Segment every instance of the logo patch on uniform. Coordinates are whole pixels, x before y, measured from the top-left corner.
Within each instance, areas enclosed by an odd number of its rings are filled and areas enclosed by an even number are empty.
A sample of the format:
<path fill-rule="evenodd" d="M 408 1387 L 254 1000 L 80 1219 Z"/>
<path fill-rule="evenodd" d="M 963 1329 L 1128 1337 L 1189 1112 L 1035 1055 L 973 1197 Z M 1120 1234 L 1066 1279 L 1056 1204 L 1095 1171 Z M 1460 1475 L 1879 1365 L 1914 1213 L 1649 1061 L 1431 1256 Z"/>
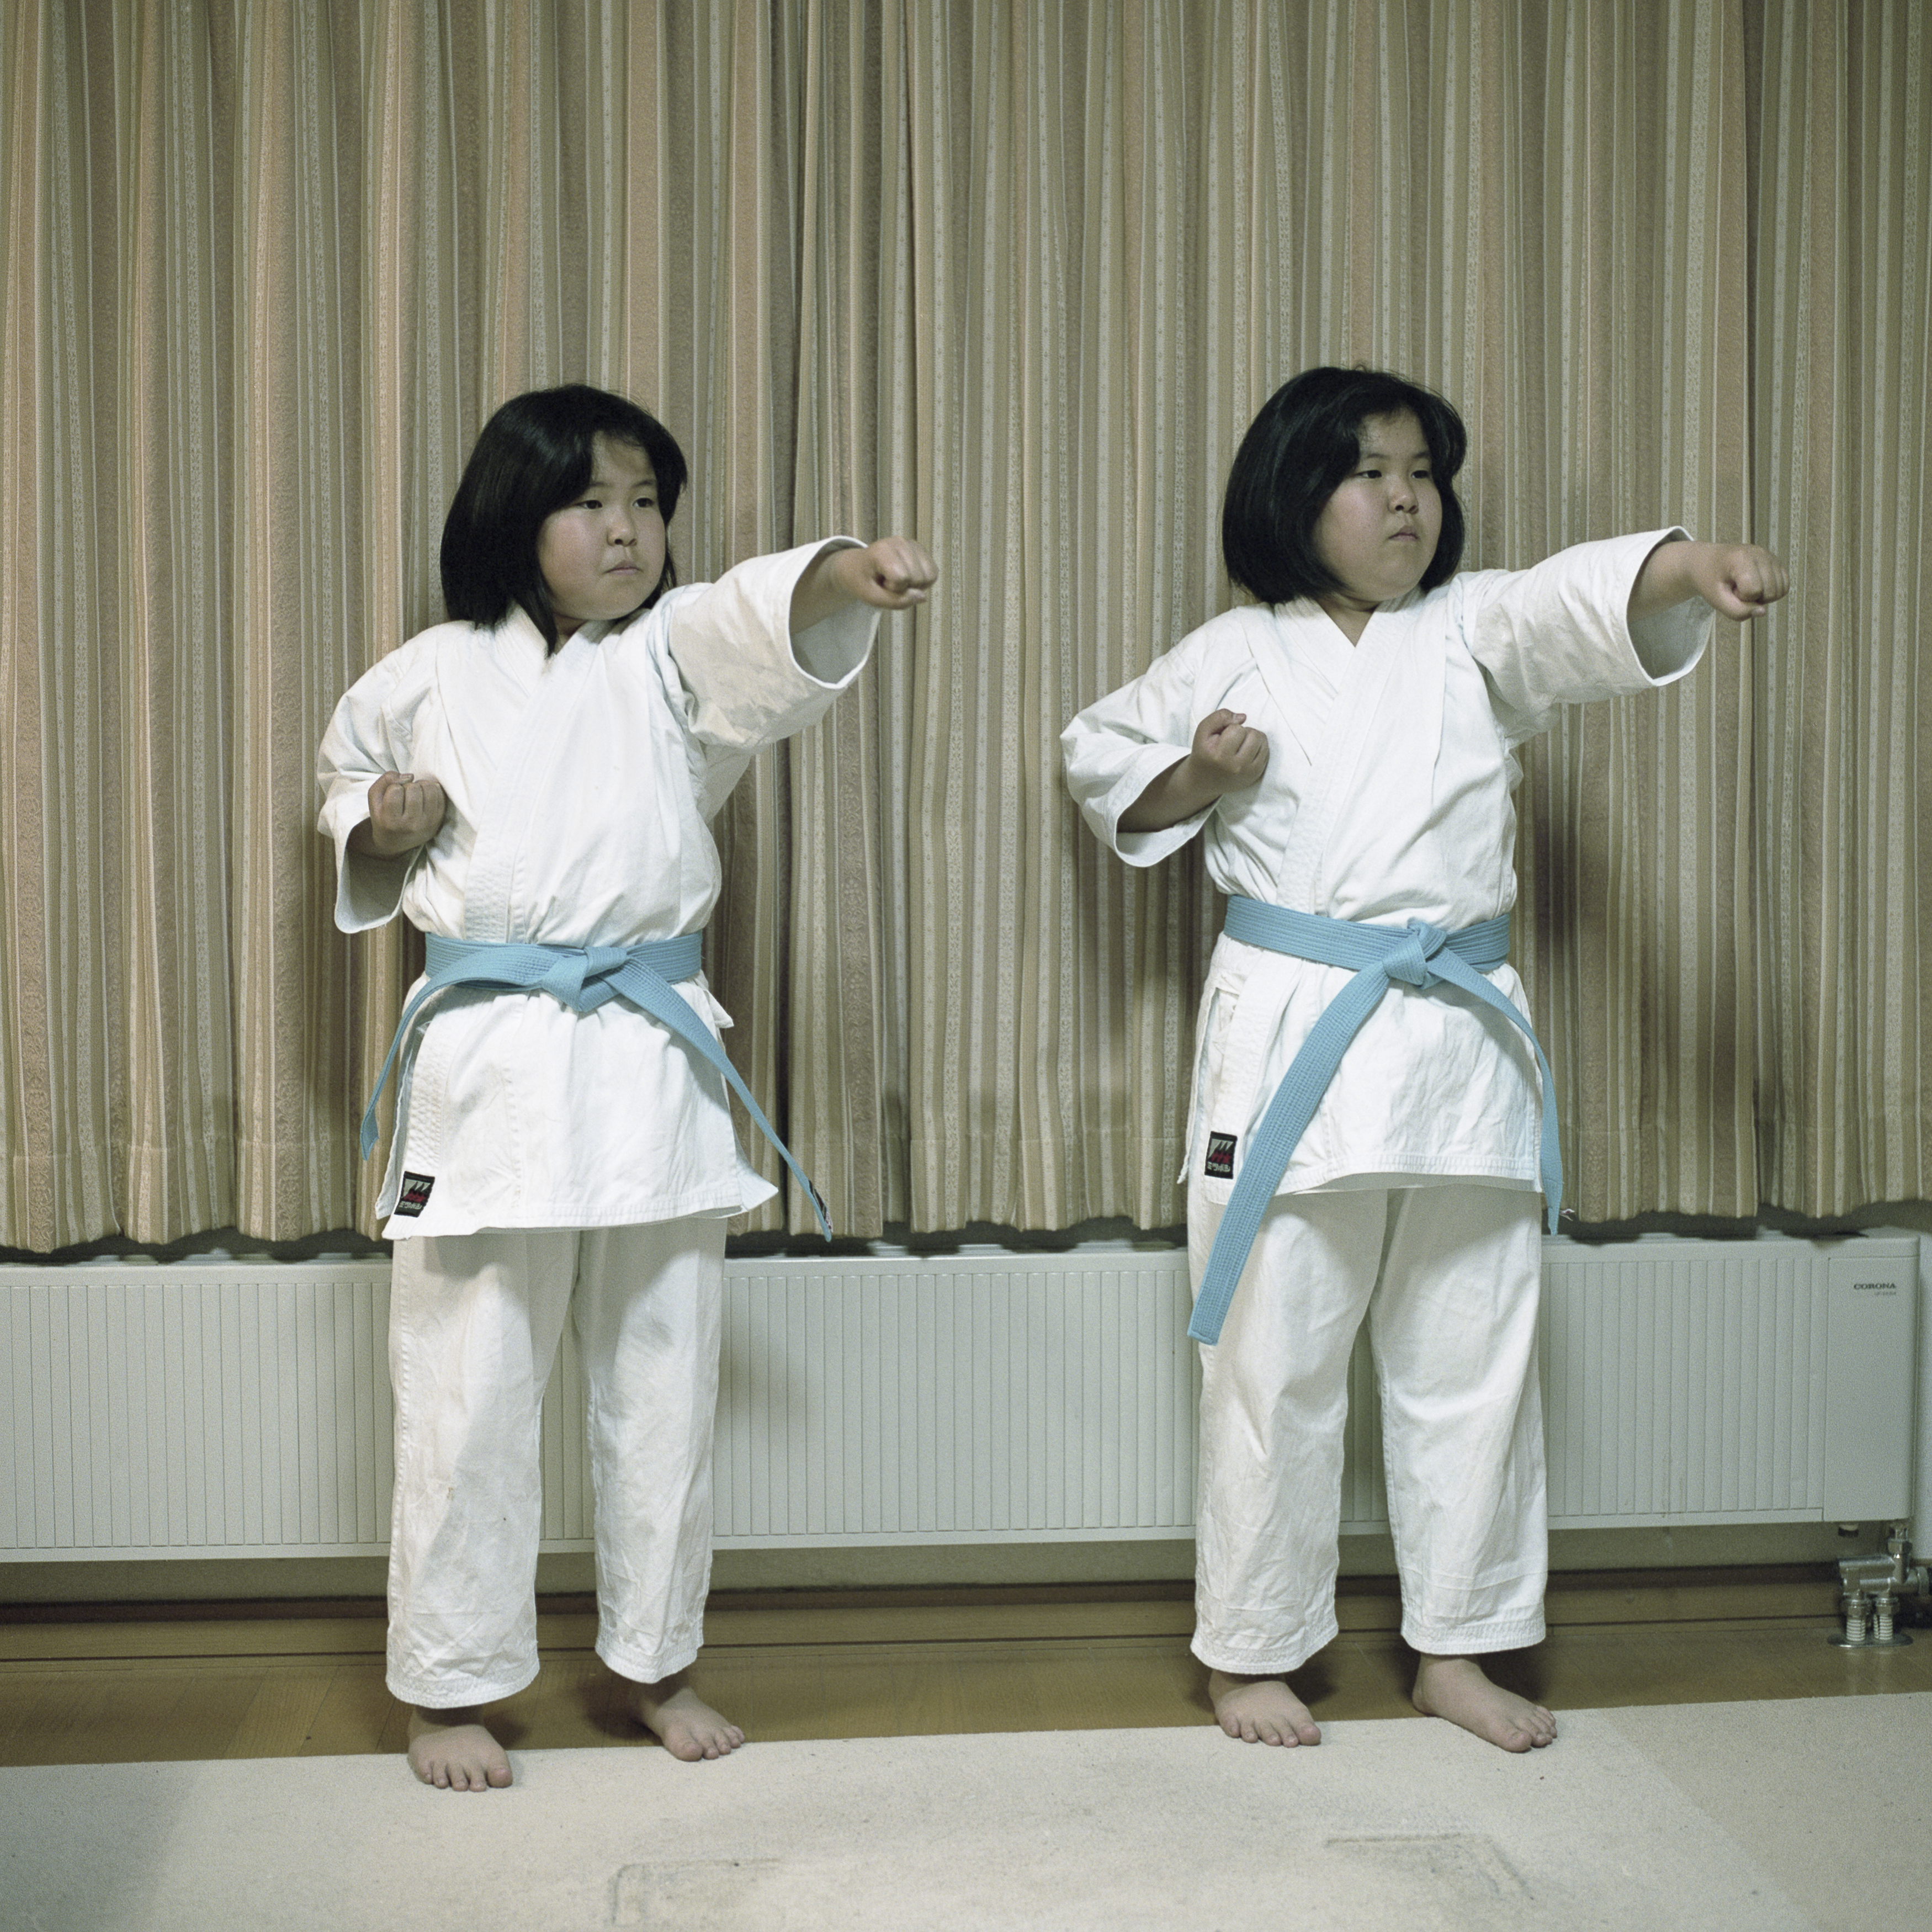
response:
<path fill-rule="evenodd" d="M 418 1216 L 427 1205 L 434 1184 L 432 1177 L 405 1171 L 394 1211 L 398 1216 Z"/>
<path fill-rule="evenodd" d="M 1230 1134 L 1210 1132 L 1204 1170 L 1208 1178 L 1232 1179 L 1234 1173 L 1234 1156 L 1238 1137 Z"/>

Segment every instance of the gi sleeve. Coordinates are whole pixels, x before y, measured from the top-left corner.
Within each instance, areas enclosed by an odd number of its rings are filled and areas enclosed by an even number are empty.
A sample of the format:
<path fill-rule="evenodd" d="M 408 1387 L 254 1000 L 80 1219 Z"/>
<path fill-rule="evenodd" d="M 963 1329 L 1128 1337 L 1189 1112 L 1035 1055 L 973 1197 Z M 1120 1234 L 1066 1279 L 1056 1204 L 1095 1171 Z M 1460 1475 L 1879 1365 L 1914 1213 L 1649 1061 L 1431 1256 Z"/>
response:
<path fill-rule="evenodd" d="M 317 830 L 334 844 L 339 871 L 334 918 L 340 930 L 351 933 L 381 926 L 397 914 L 409 876 L 427 847 L 388 859 L 351 850 L 347 842 L 357 826 L 370 818 L 368 792 L 376 776 L 385 772 L 412 770 L 416 686 L 425 685 L 428 659 L 414 645 L 404 645 L 366 673 L 339 701 L 319 748 L 316 775 L 323 794 Z"/>
<path fill-rule="evenodd" d="M 633 628 L 661 640 L 659 662 L 667 695 L 683 719 L 696 804 L 706 820 L 716 814 L 758 749 L 801 730 L 817 719 L 854 682 L 870 656 L 880 612 L 855 601 L 796 635 L 789 625 L 793 591 L 807 566 L 828 548 L 860 547 L 854 538 L 840 537 L 742 562 L 713 584 L 675 590 Z M 664 627 L 654 633 L 648 628 L 654 618 Z"/>
<path fill-rule="evenodd" d="M 856 600 L 796 636 L 790 628 L 790 603 L 796 582 L 810 562 L 828 548 L 859 547 L 854 538 L 837 538 L 742 562 L 713 584 L 673 593 L 666 601 L 668 651 L 683 693 L 687 728 L 700 742 L 745 754 L 791 735 L 814 721 L 854 682 L 869 656 L 880 613 Z"/>
<path fill-rule="evenodd" d="M 1713 613 L 1699 599 L 1688 600 L 1632 626 L 1627 616 L 1631 590 L 1646 560 L 1660 544 L 1687 535 L 1676 527 L 1574 546 L 1524 572 L 1473 572 L 1453 580 L 1458 625 L 1472 655 L 1485 674 L 1500 728 L 1511 746 L 1548 728 L 1559 706 L 1659 688 L 1687 674 L 1700 658 L 1712 634 Z"/>
<path fill-rule="evenodd" d="M 1176 824 L 1153 832 L 1123 833 L 1119 818 L 1157 777 L 1188 756 L 1197 723 L 1197 653 L 1187 640 L 1158 660 L 1142 676 L 1080 712 L 1062 733 L 1061 741 L 1065 779 L 1087 824 L 1102 842 L 1130 866 L 1150 866 L 1186 844 L 1204 826 L 1214 806 Z"/>

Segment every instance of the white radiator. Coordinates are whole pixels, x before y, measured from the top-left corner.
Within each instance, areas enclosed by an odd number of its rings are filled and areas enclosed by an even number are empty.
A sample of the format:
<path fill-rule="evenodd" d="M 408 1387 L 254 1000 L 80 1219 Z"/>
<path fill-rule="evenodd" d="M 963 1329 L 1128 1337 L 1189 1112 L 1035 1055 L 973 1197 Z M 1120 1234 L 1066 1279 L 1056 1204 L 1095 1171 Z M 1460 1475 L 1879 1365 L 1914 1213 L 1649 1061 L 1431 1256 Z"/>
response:
<path fill-rule="evenodd" d="M 716 1538 L 721 1547 L 1185 1537 L 1191 1531 L 1197 1364 L 1186 1338 L 1185 1266 L 1175 1252 L 1122 1251 L 729 1264 L 716 1468 Z M 391 1489 L 384 1263 L 0 1268 L 0 1560 L 370 1554 L 384 1548 Z M 1547 1243 L 1542 1348 L 1553 1526 L 1892 1520 L 1911 1514 L 1919 1244 L 1910 1237 L 1826 1242 L 1642 1240 L 1607 1248 Z M 546 1549 L 586 1548 L 590 1523 L 580 1381 L 568 1330 L 543 1420 Z M 1373 1378 L 1364 1344 L 1354 1360 L 1343 1517 L 1352 1532 L 1385 1526 Z"/>

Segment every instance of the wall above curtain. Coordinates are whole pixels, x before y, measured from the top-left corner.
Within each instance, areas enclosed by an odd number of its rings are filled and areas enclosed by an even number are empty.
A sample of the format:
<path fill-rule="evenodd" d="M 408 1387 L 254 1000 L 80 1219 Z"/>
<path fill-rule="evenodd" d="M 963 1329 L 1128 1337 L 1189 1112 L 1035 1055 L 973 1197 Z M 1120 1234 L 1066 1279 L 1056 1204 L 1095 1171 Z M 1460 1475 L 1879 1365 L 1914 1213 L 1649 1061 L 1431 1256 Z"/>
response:
<path fill-rule="evenodd" d="M 1932 806 L 1920 764 L 1932 717 L 1920 637 L 1932 508 L 1932 33 L 1915 4 L 1726 0 L 1426 4 L 724 0 L 640 4 L 16 0 L 0 16 L 0 1244 L 46 1252 L 116 1232 L 153 1243 L 230 1224 L 270 1240 L 370 1222 L 379 1160 L 356 1160 L 354 1124 L 418 958 L 412 935 L 335 934 L 331 856 L 314 832 L 314 749 L 334 698 L 369 663 L 441 614 L 435 562 L 443 510 L 482 421 L 519 389 L 580 378 L 636 395 L 679 435 L 694 475 L 670 538 L 684 579 L 821 532 L 917 534 L 944 573 L 926 610 L 888 623 L 862 693 L 754 768 L 718 822 L 728 880 L 707 948 L 739 1064 L 828 1195 L 841 1231 L 1174 1221 L 1193 1011 L 1219 907 L 1191 857 L 1131 876 L 1082 831 L 1058 776 L 1060 725 L 1231 600 L 1216 545 L 1221 482 L 1241 429 L 1280 380 L 1315 361 L 1385 363 L 1442 388 L 1470 422 L 1470 564 L 1520 565 L 1579 539 L 1669 524 L 1768 543 L 1791 563 L 1795 594 L 1660 699 L 1590 708 L 1534 748 L 1522 790 L 1518 956 L 1558 1076 L 1572 1202 L 1584 1214 L 1809 1213 L 1932 1195 L 1932 932 L 1922 917 Z"/>

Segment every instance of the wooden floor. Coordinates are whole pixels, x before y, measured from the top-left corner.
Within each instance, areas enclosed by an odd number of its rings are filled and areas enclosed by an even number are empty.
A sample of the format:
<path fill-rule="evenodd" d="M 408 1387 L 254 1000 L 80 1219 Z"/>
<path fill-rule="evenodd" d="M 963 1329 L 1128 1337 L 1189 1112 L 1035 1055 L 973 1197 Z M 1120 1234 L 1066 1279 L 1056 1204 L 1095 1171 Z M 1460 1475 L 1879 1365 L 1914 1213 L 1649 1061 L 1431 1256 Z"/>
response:
<path fill-rule="evenodd" d="M 1210 1720 L 1204 1670 L 1188 1653 L 1192 1594 L 1185 1585 L 775 1594 L 713 1598 L 695 1677 L 701 1691 L 755 1738 L 770 1740 L 1200 1724 Z M 404 1714 L 383 1688 L 381 1606 L 359 1604 L 0 1610 L 0 1764 L 16 1766 L 400 1751 Z M 1831 1646 L 1834 1586 L 1822 1572 L 1564 1578 L 1552 1585 L 1546 1644 L 1495 1661 L 1494 1675 L 1557 1708 L 1932 1690 L 1932 1630 L 1908 1648 L 1850 1652 Z M 496 1708 L 494 1726 L 513 1748 L 632 1744 L 644 1737 L 622 1710 L 621 1687 L 593 1654 L 594 1617 L 582 1599 L 546 1600 L 539 1622 L 542 1673 L 532 1688 Z M 1391 1589 L 1374 1584 L 1344 1588 L 1342 1635 L 1294 1679 L 1318 1718 L 1406 1718 L 1412 1660 L 1395 1634 L 1398 1610 Z"/>

